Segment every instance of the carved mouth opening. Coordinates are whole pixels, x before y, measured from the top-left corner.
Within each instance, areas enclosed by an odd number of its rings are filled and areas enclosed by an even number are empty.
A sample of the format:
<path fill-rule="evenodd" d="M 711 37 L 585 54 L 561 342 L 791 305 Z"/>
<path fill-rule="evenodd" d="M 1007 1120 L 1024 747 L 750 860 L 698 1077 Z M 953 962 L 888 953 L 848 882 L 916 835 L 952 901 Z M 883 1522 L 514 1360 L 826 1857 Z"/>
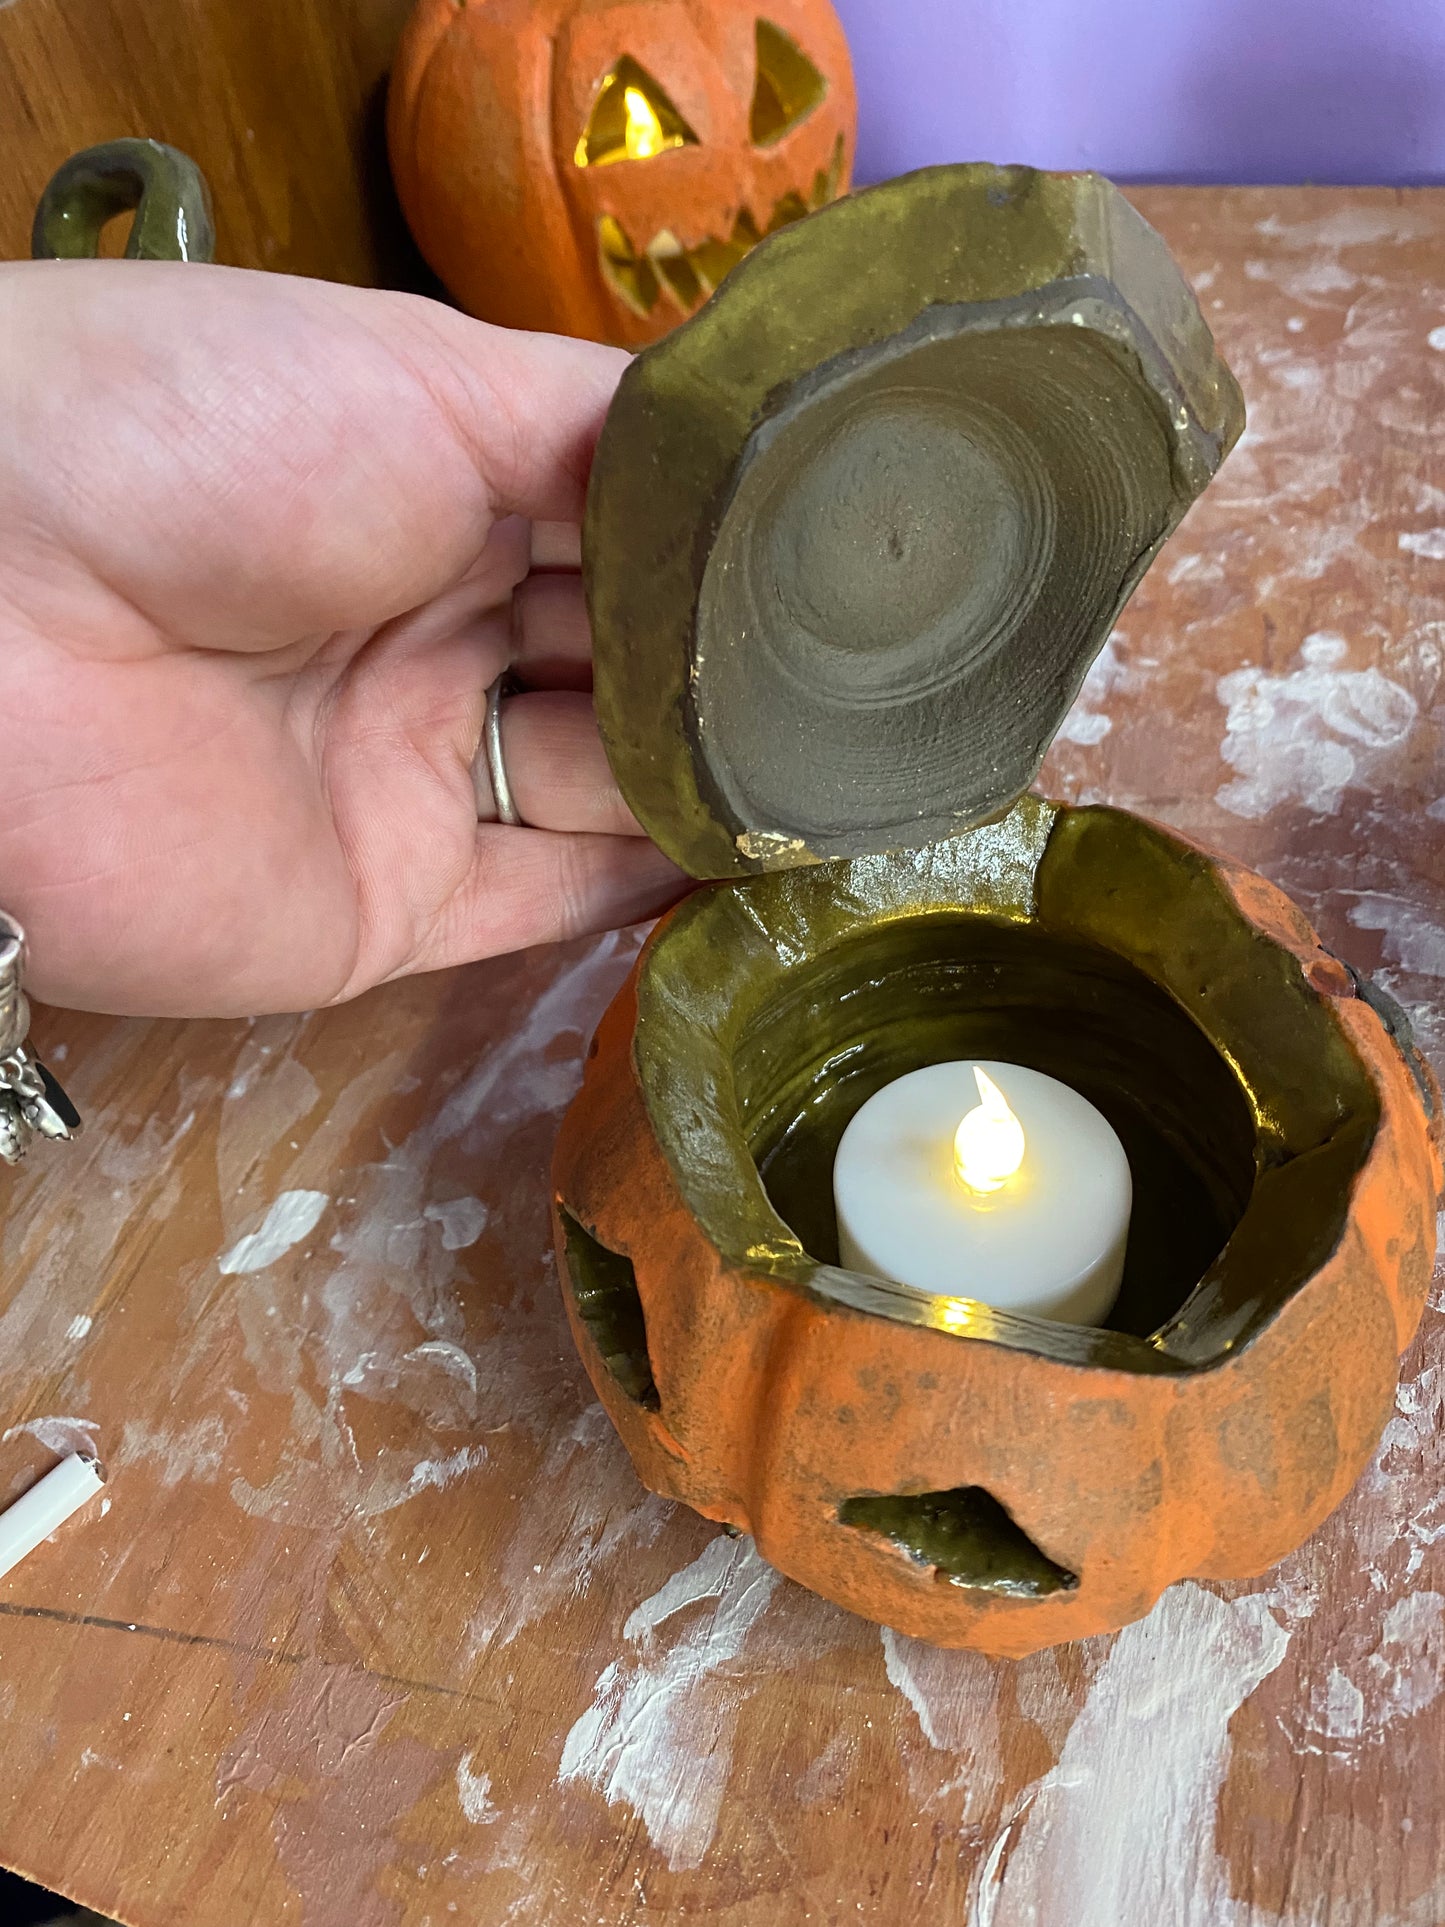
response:
<path fill-rule="evenodd" d="M 840 134 L 829 168 L 817 170 L 810 193 L 791 190 L 776 201 L 763 227 L 748 207 L 741 208 L 726 238 L 710 236 L 689 247 L 671 229 L 662 228 L 640 249 L 615 215 L 605 214 L 596 223 L 602 276 L 620 299 L 638 315 L 648 316 L 665 294 L 683 314 L 691 314 L 760 240 L 834 200 L 841 185 L 845 148 Z"/>
<path fill-rule="evenodd" d="M 844 1501 L 838 1511 L 839 1523 L 886 1537 L 919 1563 L 932 1567 L 939 1581 L 1016 1597 L 1040 1597 L 1078 1587 L 1078 1576 L 1049 1558 L 1016 1523 L 1004 1506 L 980 1485 L 911 1495 L 861 1495 Z"/>

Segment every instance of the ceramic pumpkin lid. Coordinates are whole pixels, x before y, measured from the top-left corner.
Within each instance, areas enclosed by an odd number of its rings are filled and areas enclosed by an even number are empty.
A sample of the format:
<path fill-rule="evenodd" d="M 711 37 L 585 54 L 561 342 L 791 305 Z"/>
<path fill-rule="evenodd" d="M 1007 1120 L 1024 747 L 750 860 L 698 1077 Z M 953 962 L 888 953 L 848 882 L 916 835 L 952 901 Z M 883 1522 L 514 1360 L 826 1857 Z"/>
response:
<path fill-rule="evenodd" d="M 932 843 L 998 816 L 1027 786 L 1126 599 L 1242 429 L 1244 404 L 1191 292 L 1158 236 L 1104 178 L 972 165 L 925 170 L 847 198 L 764 241 L 687 324 L 637 357 L 624 375 L 595 453 L 584 540 L 599 722 L 616 778 L 642 825 L 674 860 L 699 877 L 721 877 Z"/>

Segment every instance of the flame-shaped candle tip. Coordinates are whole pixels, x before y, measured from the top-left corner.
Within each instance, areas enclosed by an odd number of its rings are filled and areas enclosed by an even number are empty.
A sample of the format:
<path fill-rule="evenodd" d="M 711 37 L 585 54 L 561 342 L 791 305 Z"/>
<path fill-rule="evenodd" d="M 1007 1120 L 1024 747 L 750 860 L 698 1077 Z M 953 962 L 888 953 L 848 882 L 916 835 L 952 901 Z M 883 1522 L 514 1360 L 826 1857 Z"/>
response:
<path fill-rule="evenodd" d="M 1026 1146 L 1024 1129 L 997 1084 L 978 1066 L 973 1067 L 980 1103 L 964 1116 L 957 1129 L 954 1144 L 954 1161 L 957 1177 L 969 1189 L 982 1195 L 995 1192 L 1022 1167 Z"/>

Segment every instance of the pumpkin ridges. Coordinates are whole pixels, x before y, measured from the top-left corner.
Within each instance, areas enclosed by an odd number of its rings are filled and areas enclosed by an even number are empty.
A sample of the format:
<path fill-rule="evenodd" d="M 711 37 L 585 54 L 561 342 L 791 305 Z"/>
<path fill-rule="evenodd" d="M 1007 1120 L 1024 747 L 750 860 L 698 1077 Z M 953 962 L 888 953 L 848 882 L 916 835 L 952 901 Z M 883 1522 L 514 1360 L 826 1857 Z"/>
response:
<path fill-rule="evenodd" d="M 498 325 L 595 337 L 596 319 L 569 249 L 545 300 L 539 300 L 530 256 L 539 245 L 557 257 L 556 180 L 550 165 L 538 168 L 535 155 L 512 154 L 509 171 L 499 168 L 495 151 L 478 146 L 477 127 L 550 115 L 554 24 L 569 0 L 550 0 L 546 6 L 491 0 L 487 6 L 456 10 L 449 0 L 422 0 L 422 5 L 452 8 L 454 28 L 437 41 L 414 91 L 407 130 L 414 169 L 407 190 L 398 187 L 408 219 L 427 259 L 465 310 Z M 487 208 L 490 217 L 484 235 L 474 232 L 477 207 Z M 429 155 L 445 155 L 445 167 L 427 159 Z M 459 234 L 477 243 L 458 246 Z"/>
<path fill-rule="evenodd" d="M 665 919 L 604 1019 L 579 1098 L 563 1123 L 554 1169 L 555 1195 L 634 1261 L 662 1403 L 660 1415 L 632 1408 L 579 1335 L 590 1376 L 649 1487 L 756 1534 L 760 1551 L 782 1571 L 854 1611 L 935 1643 L 1011 1656 L 1112 1629 L 1146 1613 L 1164 1586 L 1180 1578 L 1245 1578 L 1269 1567 L 1336 1510 L 1368 1462 L 1394 1394 L 1396 1348 L 1415 1327 L 1430 1272 L 1437 1152 L 1405 1062 L 1375 1011 L 1351 994 L 1316 991 L 1366 1068 L 1380 1100 L 1380 1126 L 1352 1193 L 1350 1223 L 1335 1250 L 1247 1343 L 1193 1370 L 1153 1375 L 1082 1366 L 821 1304 L 759 1270 L 723 1259 L 696 1223 L 650 1121 L 634 1058 L 638 982 L 668 925 Z M 1043 1553 L 1081 1576 L 1077 1588 L 1027 1600 L 947 1585 L 890 1541 L 838 1524 L 837 1501 L 860 1492 L 921 1492 L 953 1484 L 981 1484 Z M 1307 965 L 1318 953 L 1312 930 L 1288 901 L 1229 864 L 1224 879 L 1246 923 Z"/>
<path fill-rule="evenodd" d="M 1303 912 L 1276 885 L 1229 857 L 1213 858 L 1238 908 L 1263 934 L 1295 955 L 1311 985 L 1334 1001 L 1335 1014 L 1358 1054 L 1374 1067 L 1382 1106 L 1376 1146 L 1355 1184 L 1355 1219 L 1384 1281 L 1396 1323 L 1396 1352 L 1402 1355 L 1412 1341 L 1422 1315 L 1433 1273 L 1435 1226 L 1433 1214 L 1425 1215 L 1415 1254 L 1399 1251 L 1400 1211 L 1410 1198 L 1439 1200 L 1445 1183 L 1439 1089 L 1428 1063 L 1418 1058 L 1418 1074 L 1433 1094 L 1433 1119 L 1422 1132 L 1418 1076 L 1374 1009 L 1356 994 L 1354 979 L 1323 946 Z M 1175 831 L 1179 841 L 1202 847 Z"/>
<path fill-rule="evenodd" d="M 1354 1214 L 1361 1236 L 1386 1284 L 1396 1328 L 1395 1352 L 1402 1355 L 1413 1340 L 1427 1301 L 1433 1274 L 1436 1242 L 1435 1204 L 1440 1200 L 1442 1176 L 1438 1131 L 1425 1122 L 1413 1074 L 1378 1015 L 1359 998 L 1340 999 L 1336 1013 L 1359 1052 L 1375 1066 L 1382 1108 L 1377 1144 L 1355 1187 Z M 1415 1243 L 1405 1246 L 1402 1217 L 1411 1199 L 1420 1201 Z"/>
<path fill-rule="evenodd" d="M 433 57 L 459 16 L 453 0 L 419 0 L 405 23 L 388 82 L 386 101 L 386 135 L 396 193 L 412 222 L 412 208 L 421 206 L 416 135 L 417 102 Z M 417 226 L 412 227 L 418 246 L 428 259 L 427 250 Z"/>
<path fill-rule="evenodd" d="M 610 1241 L 646 1225 L 648 1248 L 635 1251 L 673 1421 L 684 1444 L 703 1425 L 705 1449 L 694 1466 L 663 1441 L 661 1419 L 632 1412 L 583 1348 L 595 1384 L 650 1487 L 756 1533 L 761 1550 L 782 1570 L 855 1610 L 917 1636 L 1016 1657 L 1041 1645 L 1106 1631 L 1146 1612 L 1164 1585 L 1188 1573 L 1207 1578 L 1245 1577 L 1265 1568 L 1336 1509 L 1366 1462 L 1391 1398 L 1389 1275 L 1366 1241 L 1356 1236 L 1249 1347 L 1212 1369 L 1121 1384 L 1117 1374 L 994 1352 L 962 1352 L 937 1332 L 885 1327 L 843 1307 L 820 1308 L 698 1249 L 690 1256 L 691 1310 L 671 1302 L 681 1268 L 672 1238 L 683 1212 L 646 1124 L 627 1054 L 635 975 L 605 1021 L 606 1040 L 558 1146 L 557 1183 L 561 1196 L 580 1178 Z M 1135 1543 L 1099 1586 L 1027 1604 L 942 1588 L 886 1544 L 839 1545 L 830 1515 L 800 1502 L 799 1480 L 810 1489 L 810 1420 L 800 1393 L 829 1404 L 852 1398 L 876 1365 L 898 1383 L 919 1383 L 951 1354 L 956 1407 L 1038 1408 L 1041 1423 L 1018 1429 L 1047 1435 L 1081 1397 L 1094 1405 L 1124 1391 L 1138 1428 L 1135 1457 L 1163 1460 L 1159 1531 L 1152 1545 Z M 1308 1500 L 1286 1476 L 1281 1493 L 1251 1516 L 1252 1485 L 1272 1464 L 1274 1452 L 1245 1466 L 1221 1457 L 1219 1441 L 1230 1410 L 1250 1404 L 1269 1417 L 1263 1384 L 1280 1388 L 1276 1451 L 1292 1436 L 1291 1401 L 1331 1384 L 1342 1322 L 1351 1333 L 1352 1382 L 1333 1398 L 1337 1446 Z M 830 1477 L 889 1488 L 919 1484 L 915 1467 L 937 1459 L 915 1404 L 888 1426 L 858 1424 L 868 1443 L 868 1469 L 838 1462 L 846 1434 L 825 1440 Z M 713 1333 L 720 1319 L 740 1332 L 758 1317 L 770 1365 L 744 1400 L 723 1393 L 716 1347 L 676 1340 L 698 1321 Z M 1056 1492 L 1041 1513 L 1027 1478 L 1000 1465 L 976 1471 L 1037 1541 L 1067 1563 L 1071 1547 L 1054 1539 L 1044 1514 L 1061 1509 L 1100 1527 L 1097 1492 L 1081 1507 Z M 1083 1494 L 1100 1472 L 1096 1438 L 1082 1455 Z M 757 1427 L 762 1379 L 772 1387 L 772 1424 Z"/>

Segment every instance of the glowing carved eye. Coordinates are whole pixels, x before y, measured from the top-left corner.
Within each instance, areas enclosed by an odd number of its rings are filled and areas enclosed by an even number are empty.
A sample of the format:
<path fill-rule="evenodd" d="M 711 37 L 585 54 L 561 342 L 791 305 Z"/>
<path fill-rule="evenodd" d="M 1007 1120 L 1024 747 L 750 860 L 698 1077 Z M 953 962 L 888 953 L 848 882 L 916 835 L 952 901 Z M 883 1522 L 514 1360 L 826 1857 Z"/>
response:
<path fill-rule="evenodd" d="M 653 77 L 631 56 L 623 56 L 602 82 L 586 126 L 573 155 L 578 167 L 607 165 L 618 161 L 647 159 L 669 150 L 696 143 L 698 138 Z"/>
<path fill-rule="evenodd" d="M 759 18 L 756 24 L 757 72 L 750 116 L 751 138 L 755 146 L 769 146 L 775 144 L 819 105 L 827 91 L 827 82 L 794 41 L 775 26 Z"/>

